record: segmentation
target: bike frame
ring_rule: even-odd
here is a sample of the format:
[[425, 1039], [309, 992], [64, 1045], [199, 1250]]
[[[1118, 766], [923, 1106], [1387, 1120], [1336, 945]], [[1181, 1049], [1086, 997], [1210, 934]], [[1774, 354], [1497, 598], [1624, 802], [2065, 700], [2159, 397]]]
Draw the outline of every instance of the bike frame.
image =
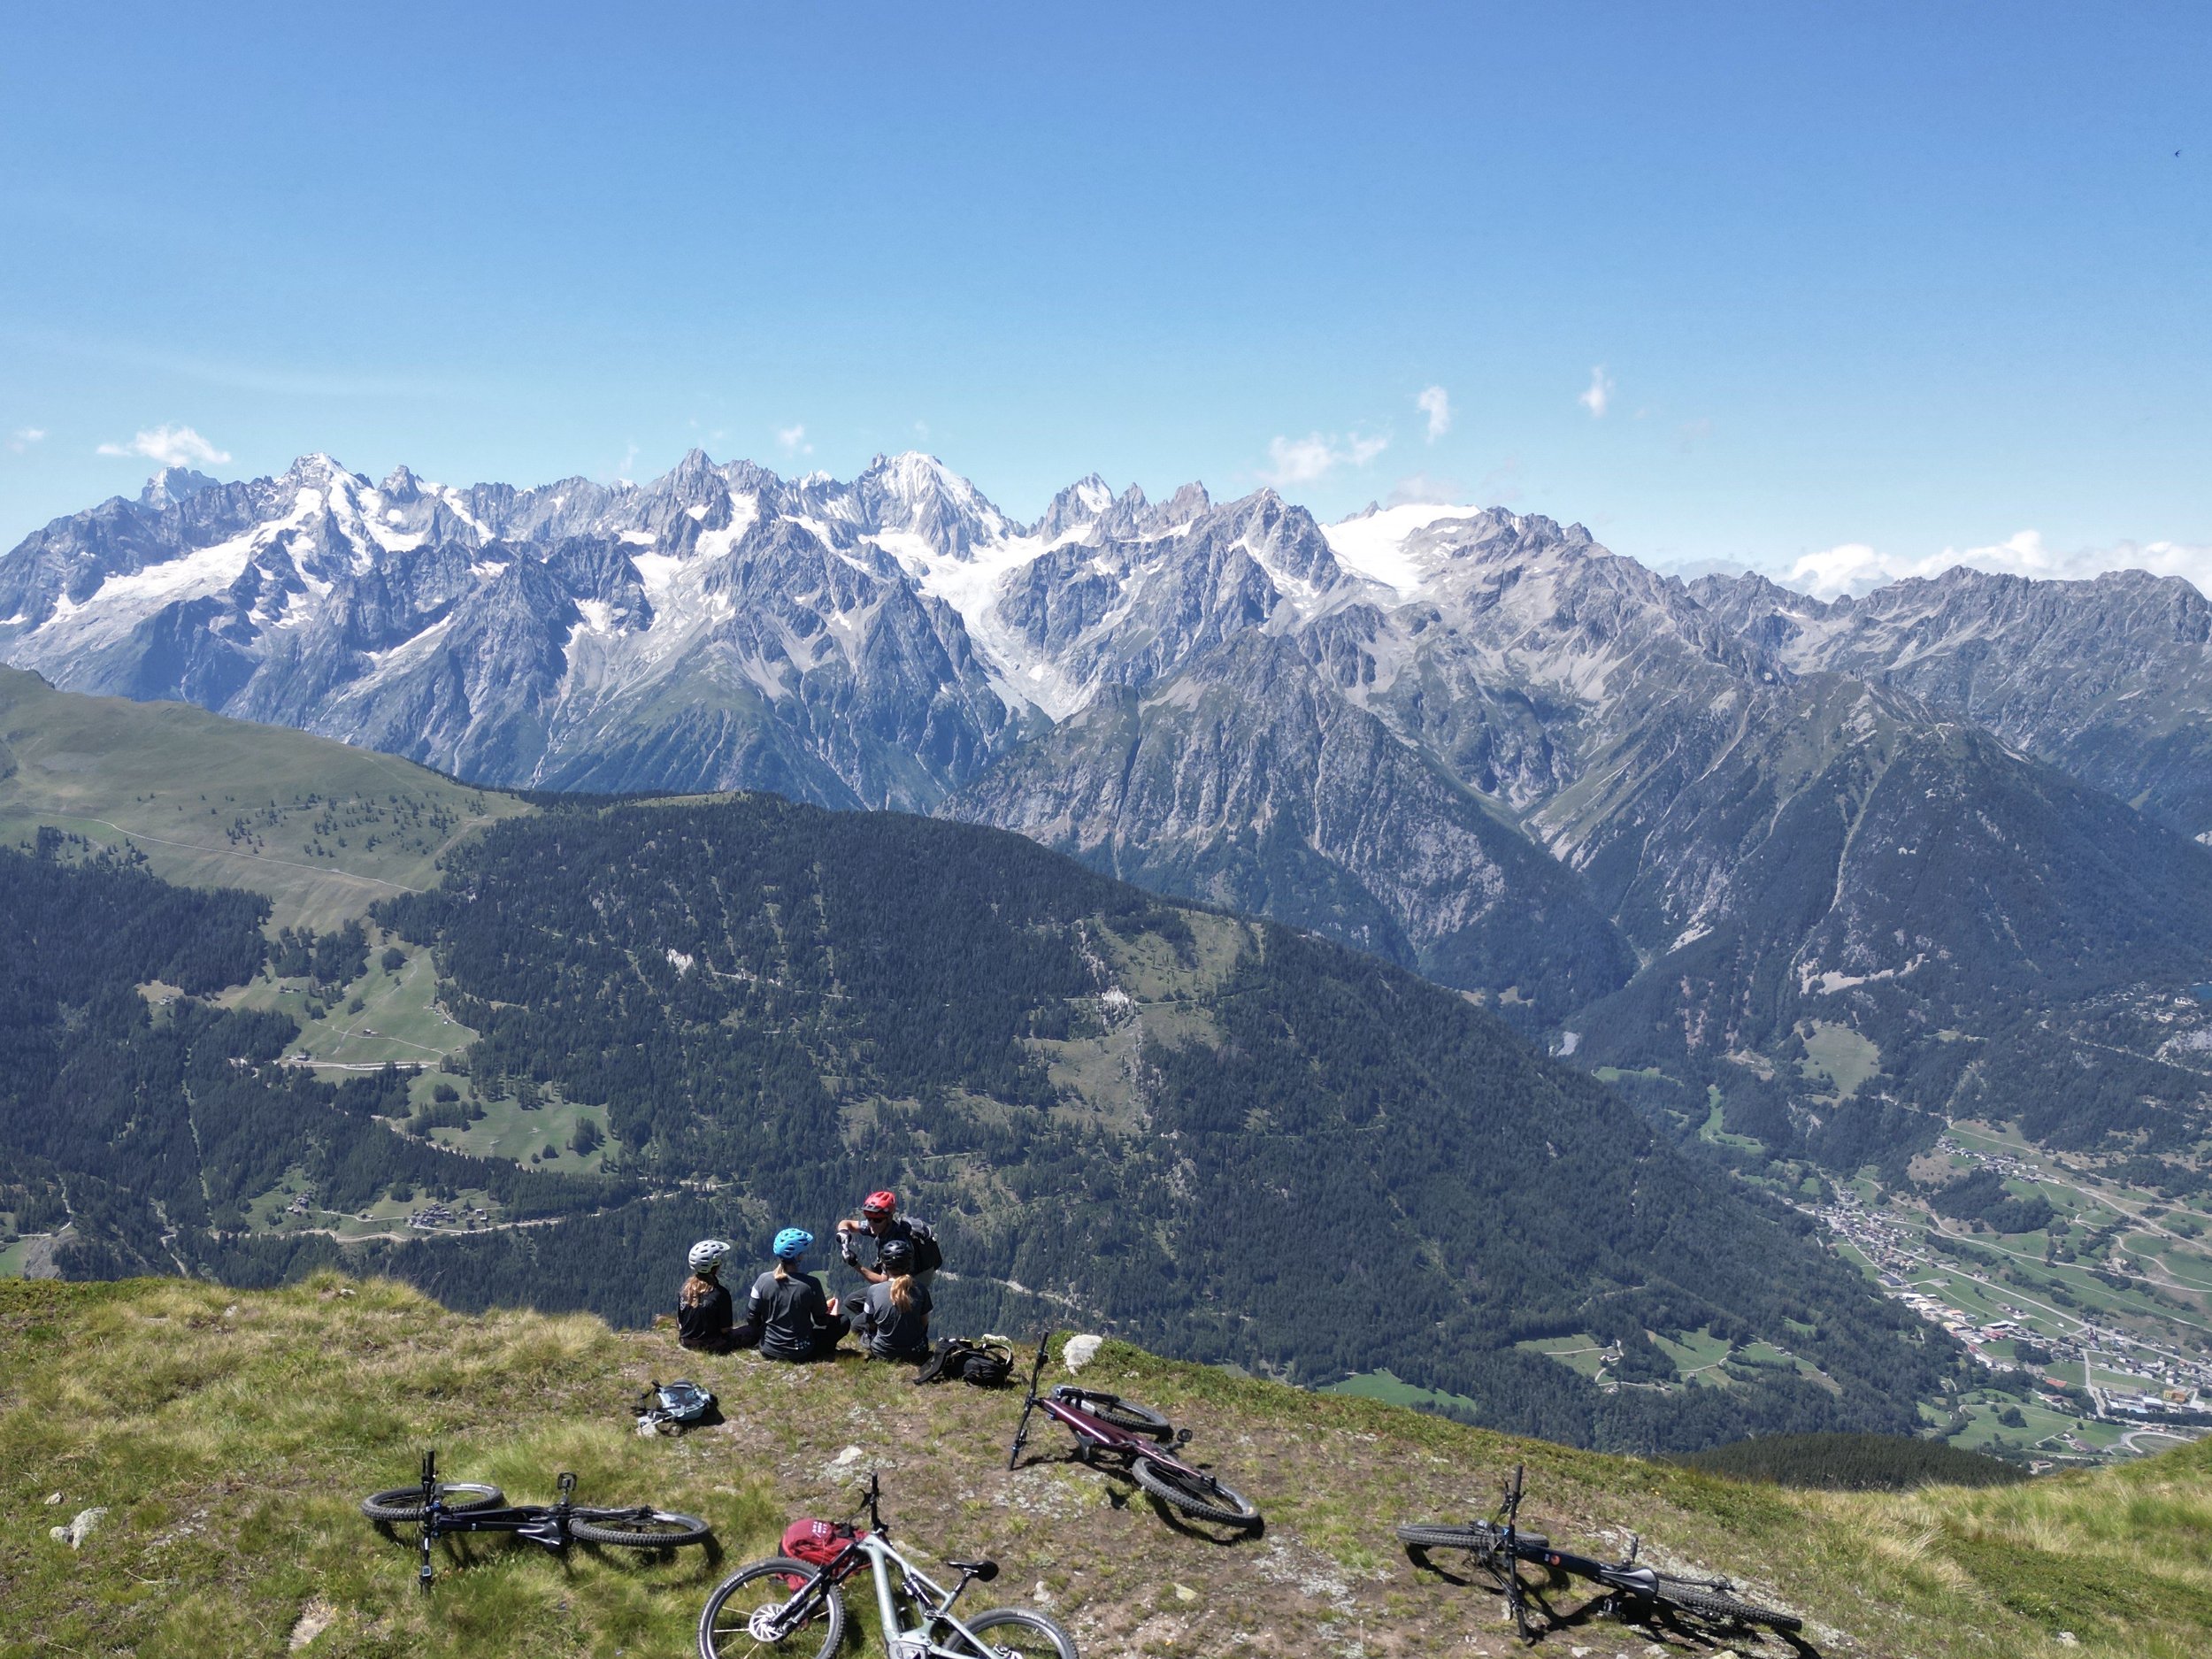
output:
[[576, 1509], [572, 1501], [577, 1477], [564, 1471], [557, 1479], [558, 1499], [553, 1505], [523, 1505], [463, 1511], [455, 1510], [439, 1497], [434, 1450], [425, 1452], [422, 1468], [424, 1514], [420, 1525], [419, 1586], [427, 1591], [433, 1578], [432, 1552], [434, 1542], [442, 1536], [477, 1532], [512, 1532], [554, 1552], [565, 1551], [572, 1541], [571, 1525]]
[[1620, 1594], [1649, 1600], [1656, 1594], [1658, 1576], [1653, 1569], [1633, 1565], [1641, 1541], [1632, 1533], [1629, 1555], [1618, 1563], [1607, 1563], [1551, 1548], [1548, 1540], [1537, 1535], [1524, 1539], [1517, 1529], [1517, 1509], [1523, 1494], [1525, 1467], [1518, 1464], [1504, 1494], [1496, 1525], [1505, 1594], [1519, 1634], [1528, 1636], [1525, 1595], [1517, 1572], [1517, 1563], [1524, 1560], [1555, 1572], [1566, 1572], [1594, 1580]]
[[[1163, 1448], [1156, 1441], [1122, 1428], [1085, 1409], [1080, 1402], [1085, 1392], [1071, 1385], [1058, 1385], [1048, 1394], [1040, 1395], [1036, 1389], [1046, 1355], [1046, 1340], [1041, 1339], [1017, 1434], [1010, 1452], [1009, 1469], [1015, 1467], [1027, 1438], [1031, 1414], [1039, 1409], [1070, 1430], [1087, 1451], [1102, 1451], [1122, 1457], [1128, 1463], [1143, 1461], [1201, 1481], [1211, 1481], [1211, 1477]], [[1178, 1431], [1177, 1444], [1187, 1443], [1188, 1431]]]
[[[964, 1564], [959, 1582], [949, 1592], [892, 1545], [879, 1511], [879, 1479], [872, 1473], [864, 1495], [870, 1526], [810, 1577], [780, 1608], [769, 1609], [778, 1638], [803, 1623], [828, 1587], [855, 1576], [864, 1563], [872, 1573], [880, 1625], [890, 1659], [974, 1659], [974, 1654], [991, 1652], [987, 1644], [953, 1615], [951, 1608], [971, 1582], [996, 1577], [995, 1563]], [[900, 1592], [926, 1613], [922, 1624], [902, 1627], [890, 1572], [895, 1564], [901, 1574]], [[943, 1624], [971, 1644], [974, 1653], [962, 1654], [934, 1642], [931, 1633]]]

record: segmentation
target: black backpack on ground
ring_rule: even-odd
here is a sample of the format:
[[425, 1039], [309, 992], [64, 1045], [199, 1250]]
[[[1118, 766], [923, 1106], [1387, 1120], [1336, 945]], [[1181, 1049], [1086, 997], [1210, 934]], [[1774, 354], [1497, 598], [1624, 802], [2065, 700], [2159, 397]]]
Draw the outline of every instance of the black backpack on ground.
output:
[[950, 1338], [920, 1367], [912, 1381], [918, 1384], [931, 1384], [959, 1379], [975, 1386], [991, 1388], [1004, 1386], [1010, 1378], [1013, 1363], [1011, 1349], [1003, 1343]]

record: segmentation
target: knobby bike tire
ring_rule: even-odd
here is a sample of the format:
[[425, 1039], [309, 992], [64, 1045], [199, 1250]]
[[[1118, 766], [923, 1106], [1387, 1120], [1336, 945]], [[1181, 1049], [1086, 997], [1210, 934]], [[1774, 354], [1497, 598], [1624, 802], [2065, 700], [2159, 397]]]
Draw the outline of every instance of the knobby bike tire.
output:
[[1250, 1528], [1261, 1523], [1261, 1514], [1257, 1508], [1232, 1488], [1210, 1478], [1194, 1479], [1162, 1469], [1146, 1458], [1133, 1461], [1131, 1471], [1139, 1485], [1167, 1503], [1195, 1517], [1221, 1524]]
[[[1042, 1659], [1046, 1655], [1056, 1659], [1079, 1659], [1077, 1647], [1068, 1633], [1045, 1615], [1025, 1609], [1001, 1609], [963, 1618], [961, 1622], [980, 1637], [986, 1631], [1002, 1632], [1019, 1628], [1034, 1632], [1039, 1641], [1008, 1643], [993, 1640], [976, 1651], [976, 1659]], [[949, 1647], [959, 1640], [956, 1636], [950, 1641], [939, 1640], [939, 1645]]]
[[[420, 1482], [412, 1486], [380, 1491], [361, 1501], [359, 1512], [370, 1521], [385, 1522], [420, 1521], [426, 1517]], [[480, 1483], [439, 1483], [436, 1489], [444, 1507], [457, 1515], [504, 1505], [505, 1496], [498, 1486]]]
[[1711, 1588], [1661, 1578], [1653, 1595], [1659, 1603], [1716, 1623], [1764, 1625], [1783, 1632], [1796, 1632], [1803, 1623], [1799, 1617], [1754, 1604]]
[[678, 1547], [704, 1542], [712, 1533], [709, 1523], [695, 1516], [642, 1507], [630, 1509], [593, 1509], [574, 1511], [570, 1523], [571, 1537], [580, 1541], [599, 1545], [649, 1549]]
[[702, 1614], [697, 1630], [698, 1659], [764, 1659], [765, 1655], [796, 1658], [812, 1652], [815, 1659], [833, 1659], [845, 1632], [842, 1594], [836, 1585], [823, 1586], [822, 1612], [775, 1644], [763, 1643], [750, 1636], [747, 1620], [753, 1610], [763, 1606], [780, 1606], [795, 1594], [787, 1578], [810, 1579], [821, 1570], [788, 1557], [775, 1557], [751, 1564], [726, 1579], [715, 1589]]
[[1174, 1426], [1165, 1417], [1137, 1402], [1127, 1401], [1113, 1394], [1077, 1391], [1071, 1399], [1079, 1408], [1123, 1430], [1164, 1443], [1173, 1439]]
[[[1455, 1548], [1484, 1553], [1502, 1547], [1503, 1540], [1503, 1530], [1486, 1523], [1459, 1526], [1421, 1525], [1401, 1525], [1394, 1530], [1400, 1541], [1407, 1546], [1431, 1548]], [[1522, 1548], [1541, 1550], [1548, 1548], [1548, 1539], [1542, 1535], [1524, 1532], [1517, 1533], [1517, 1541]]]

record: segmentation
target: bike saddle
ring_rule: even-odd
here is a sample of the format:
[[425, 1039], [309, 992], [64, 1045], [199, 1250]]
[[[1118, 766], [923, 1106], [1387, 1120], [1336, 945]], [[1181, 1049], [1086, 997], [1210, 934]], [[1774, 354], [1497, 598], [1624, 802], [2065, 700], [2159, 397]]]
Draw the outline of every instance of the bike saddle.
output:
[[999, 1567], [995, 1561], [987, 1558], [974, 1561], [948, 1560], [946, 1565], [972, 1577], [979, 1582], [989, 1583], [998, 1576]]

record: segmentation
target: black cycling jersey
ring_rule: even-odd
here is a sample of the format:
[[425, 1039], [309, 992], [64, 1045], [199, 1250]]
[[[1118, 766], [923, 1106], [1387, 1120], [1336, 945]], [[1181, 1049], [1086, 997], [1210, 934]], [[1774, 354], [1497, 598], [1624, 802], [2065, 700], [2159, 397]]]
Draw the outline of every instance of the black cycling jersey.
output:
[[854, 1331], [877, 1358], [917, 1361], [926, 1357], [929, 1350], [928, 1325], [933, 1303], [927, 1288], [909, 1279], [909, 1304], [902, 1312], [891, 1299], [892, 1280], [871, 1284], [861, 1300]]
[[772, 1271], [762, 1274], [750, 1289], [747, 1323], [749, 1331], [757, 1333], [757, 1344], [762, 1354], [770, 1359], [797, 1360], [817, 1357], [827, 1352], [849, 1329], [849, 1319], [828, 1313], [826, 1295], [819, 1280], [809, 1274], [793, 1273], [780, 1280]]
[[893, 1239], [902, 1239], [913, 1244], [916, 1253], [914, 1271], [918, 1277], [933, 1271], [942, 1256], [933, 1230], [926, 1222], [902, 1216], [893, 1219], [880, 1236], [865, 1227], [840, 1235], [846, 1261], [880, 1272], [880, 1251], [882, 1244]]
[[685, 1306], [680, 1297], [677, 1317], [680, 1345], [687, 1348], [727, 1345], [733, 1323], [733, 1299], [727, 1288], [717, 1282], [709, 1293], [692, 1306]]

